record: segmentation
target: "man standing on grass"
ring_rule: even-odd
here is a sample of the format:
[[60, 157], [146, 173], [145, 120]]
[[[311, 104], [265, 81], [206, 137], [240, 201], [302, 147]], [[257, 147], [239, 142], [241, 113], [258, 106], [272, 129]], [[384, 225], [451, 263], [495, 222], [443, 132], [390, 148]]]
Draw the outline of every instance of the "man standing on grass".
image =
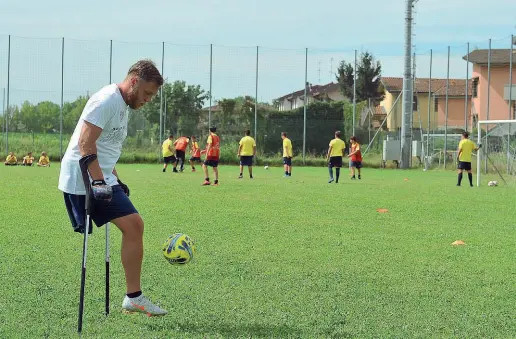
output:
[[281, 137], [283, 141], [282, 145], [283, 153], [283, 161], [285, 173], [284, 177], [291, 177], [292, 165], [293, 149], [291, 140], [287, 137], [287, 133], [282, 131], [281, 136]]
[[[127, 135], [128, 108], [135, 110], [140, 108], [152, 99], [163, 84], [163, 78], [151, 60], [140, 60], [131, 66], [125, 79], [120, 83], [107, 85], [94, 94], [88, 101], [77, 124], [62, 161], [58, 187], [64, 194], [64, 201], [74, 232], [85, 233], [85, 198], [86, 192], [79, 162], [84, 156], [96, 154], [98, 158], [89, 165], [88, 170], [91, 180], [92, 202], [91, 218], [98, 227], [110, 222], [116, 225], [122, 233], [121, 258], [125, 273], [126, 285], [126, 295], [122, 303], [122, 311], [127, 313], [140, 312], [151, 316], [164, 315], [168, 312], [155, 305], [142, 294], [140, 282], [143, 254], [143, 240], [144, 222], [129, 198], [129, 188], [119, 180], [115, 166], [121, 154], [122, 145]], [[88, 227], [88, 232], [92, 233], [92, 223]]]
[[459, 159], [458, 168], [458, 179], [457, 186], [461, 186], [461, 183], [463, 175], [463, 170], [467, 171], [470, 184], [471, 187], [473, 187], [472, 168], [471, 164], [472, 158], [472, 152], [478, 150], [481, 146], [477, 147], [475, 143], [469, 139], [469, 135], [466, 131], [462, 133], [461, 140], [458, 147], [458, 161]]
[[338, 183], [340, 175], [340, 170], [342, 166], [342, 159], [344, 155], [345, 147], [346, 147], [345, 143], [341, 138], [341, 131], [336, 131], [334, 139], [330, 141], [327, 157], [330, 179], [328, 183], [332, 183], [334, 181], [333, 172], [333, 167], [337, 168], [336, 169], [336, 183]]
[[240, 140], [237, 155], [240, 159], [240, 172], [239, 179], [243, 179], [243, 170], [244, 166], [248, 167], [250, 178], [253, 179], [253, 172], [252, 170], [253, 158], [256, 154], [256, 144], [255, 139], [250, 136], [251, 132], [249, 129], [245, 131], [245, 136]]
[[210, 131], [210, 135], [208, 136], [205, 160], [202, 166], [205, 176], [205, 180], [202, 185], [207, 186], [211, 185], [208, 172], [208, 166], [212, 167], [215, 177], [214, 185], [218, 187], [218, 181], [219, 175], [218, 170], [218, 166], [220, 154], [220, 139], [216, 132], [216, 128], [211, 126]]
[[183, 136], [175, 140], [174, 144], [176, 151], [176, 159], [174, 167], [173, 172], [177, 172], [177, 166], [179, 162], [180, 164], [180, 172], [183, 172], [186, 152], [186, 148], [188, 147], [189, 142], [189, 138]]
[[163, 142], [162, 147], [162, 152], [164, 163], [163, 172], [166, 172], [167, 166], [170, 164], [175, 162], [176, 160], [174, 156], [173, 143], [173, 136], [172, 134]]
[[360, 145], [356, 137], [352, 136], [350, 139], [351, 147], [350, 149], [351, 153], [347, 156], [350, 158], [351, 162], [351, 169], [352, 175], [351, 179], [354, 180], [356, 179], [355, 174], [355, 168], [357, 169], [358, 173], [358, 177], [359, 181], [361, 179], [362, 157], [361, 152]]

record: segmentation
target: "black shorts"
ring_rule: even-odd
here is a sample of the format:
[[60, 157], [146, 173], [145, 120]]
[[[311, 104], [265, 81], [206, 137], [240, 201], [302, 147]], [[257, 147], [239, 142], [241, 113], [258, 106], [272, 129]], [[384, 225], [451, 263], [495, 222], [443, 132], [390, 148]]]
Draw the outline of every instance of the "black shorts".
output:
[[292, 158], [290, 157], [283, 157], [283, 164], [288, 166], [292, 166]]
[[334, 168], [332, 167], [341, 168], [343, 163], [342, 158], [342, 156], [336, 156], [334, 157], [330, 157], [329, 161], [328, 166]]
[[362, 168], [362, 162], [360, 161], [351, 161], [351, 167], [354, 167], [358, 169]]
[[184, 162], [185, 158], [185, 151], [177, 150], [176, 151], [176, 158], [178, 159], [182, 159]]
[[[113, 194], [111, 201], [99, 201], [92, 199], [92, 205], [90, 218], [89, 233], [93, 231], [91, 221], [94, 221], [98, 228], [114, 219], [126, 216], [131, 214], [138, 213], [129, 198], [124, 192], [120, 185], [116, 185], [112, 186]], [[85, 200], [85, 195], [77, 195], [64, 193], [64, 199], [66, 208], [73, 228], [75, 232], [84, 233], [85, 223], [86, 223]]]
[[189, 160], [193, 162], [201, 162], [201, 158], [199, 157], [191, 157]]
[[205, 160], [204, 163], [205, 166], [216, 167], [218, 167], [219, 160]]
[[173, 163], [177, 160], [176, 159], [174, 155], [166, 157], [163, 158], [165, 164], [168, 164]]
[[462, 170], [471, 171], [472, 168], [471, 163], [472, 162], [465, 162], [460, 161], [459, 160], [458, 169]]
[[245, 166], [252, 166], [253, 164], [253, 156], [241, 156], [240, 159], [240, 165]]

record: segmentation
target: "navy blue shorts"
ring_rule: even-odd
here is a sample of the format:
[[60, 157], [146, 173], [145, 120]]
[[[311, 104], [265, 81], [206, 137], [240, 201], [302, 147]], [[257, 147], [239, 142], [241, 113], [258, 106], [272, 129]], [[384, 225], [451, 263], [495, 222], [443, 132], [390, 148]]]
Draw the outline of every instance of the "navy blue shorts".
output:
[[173, 156], [164, 157], [163, 159], [165, 164], [167, 164], [174, 163], [176, 160], [175, 156], [171, 155]]
[[283, 157], [283, 164], [288, 166], [292, 166], [292, 158], [290, 157]]
[[217, 160], [205, 160], [204, 163], [205, 166], [209, 166], [214, 168], [219, 166], [218, 165], [219, 161]]
[[240, 159], [240, 165], [245, 166], [252, 166], [253, 164], [253, 156], [241, 156]]
[[[89, 233], [91, 234], [93, 230], [91, 221], [94, 221], [98, 228], [109, 222], [117, 218], [123, 217], [131, 214], [138, 213], [127, 195], [125, 194], [120, 185], [116, 185], [112, 186], [113, 194], [111, 201], [99, 201], [92, 199], [91, 213], [90, 218]], [[66, 208], [73, 228], [75, 232], [84, 233], [86, 220], [85, 201], [85, 195], [76, 195], [64, 193], [64, 199]]]
[[328, 166], [331, 168], [335, 167], [337, 168], [341, 168], [343, 164], [342, 157], [343, 156], [333, 156], [335, 157], [330, 157], [329, 160]]
[[362, 168], [362, 162], [360, 161], [351, 161], [351, 167], [354, 167], [358, 169]]
[[191, 157], [189, 160], [193, 162], [201, 162], [201, 158], [199, 157]]
[[472, 167], [471, 162], [465, 162], [459, 161], [458, 165], [458, 169], [460, 170], [471, 171], [472, 169]]
[[185, 151], [180, 150], [176, 150], [176, 156], [177, 160], [181, 160], [180, 159], [184, 161], [185, 159]]

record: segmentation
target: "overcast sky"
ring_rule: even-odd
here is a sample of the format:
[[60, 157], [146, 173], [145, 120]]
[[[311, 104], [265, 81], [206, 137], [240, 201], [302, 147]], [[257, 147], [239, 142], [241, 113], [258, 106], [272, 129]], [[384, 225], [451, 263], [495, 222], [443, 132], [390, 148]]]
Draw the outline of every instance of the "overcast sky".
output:
[[[241, 0], [139, 1], [100, 0], [68, 1], [57, 0], [35, 1], [3, 0], [0, 13], [0, 88], [7, 86], [7, 35], [11, 34], [11, 103], [26, 99], [33, 101], [49, 99], [59, 101], [61, 84], [61, 37], [65, 37], [65, 100], [95, 90], [109, 82], [109, 40], [113, 38], [113, 81], [118, 81], [137, 58], [150, 57], [161, 66], [162, 41], [166, 41], [164, 75], [172, 80], [180, 79], [209, 88], [210, 44], [214, 44], [213, 51], [213, 96], [217, 98], [247, 94], [255, 95], [256, 45], [260, 46], [259, 55], [259, 99], [268, 100], [303, 87], [305, 65], [304, 48], [309, 47], [308, 78], [311, 83], [326, 83], [334, 80], [335, 69], [340, 60], [352, 61], [354, 49], [372, 52], [382, 64], [384, 76], [402, 76], [404, 32], [405, 0], [397, 0], [390, 3], [378, 0], [360, 1], [327, 0], [323, 1], [263, 0], [255, 2]], [[428, 76], [429, 64], [428, 52], [432, 48], [434, 52], [433, 75], [440, 77], [446, 76], [446, 48], [452, 45], [451, 77], [465, 77], [466, 63], [460, 59], [466, 52], [466, 42], [471, 42], [471, 48], [487, 48], [489, 38], [493, 38], [493, 48], [510, 48], [510, 35], [516, 33], [516, 0], [491, 0], [487, 3], [479, 0], [421, 0], [416, 4], [414, 40], [418, 77]]]

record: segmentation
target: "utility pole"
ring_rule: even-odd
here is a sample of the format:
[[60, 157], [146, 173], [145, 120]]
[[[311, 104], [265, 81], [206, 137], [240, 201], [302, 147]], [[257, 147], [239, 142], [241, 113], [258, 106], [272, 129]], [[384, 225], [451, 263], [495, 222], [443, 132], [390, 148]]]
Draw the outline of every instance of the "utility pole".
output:
[[412, 14], [413, 7], [416, 0], [406, 0], [405, 36], [405, 51], [404, 68], [403, 91], [402, 119], [401, 134], [401, 162], [400, 167], [406, 169], [411, 167], [412, 125], [413, 112], [412, 108], [413, 94], [412, 62], [412, 23], [413, 19]]

